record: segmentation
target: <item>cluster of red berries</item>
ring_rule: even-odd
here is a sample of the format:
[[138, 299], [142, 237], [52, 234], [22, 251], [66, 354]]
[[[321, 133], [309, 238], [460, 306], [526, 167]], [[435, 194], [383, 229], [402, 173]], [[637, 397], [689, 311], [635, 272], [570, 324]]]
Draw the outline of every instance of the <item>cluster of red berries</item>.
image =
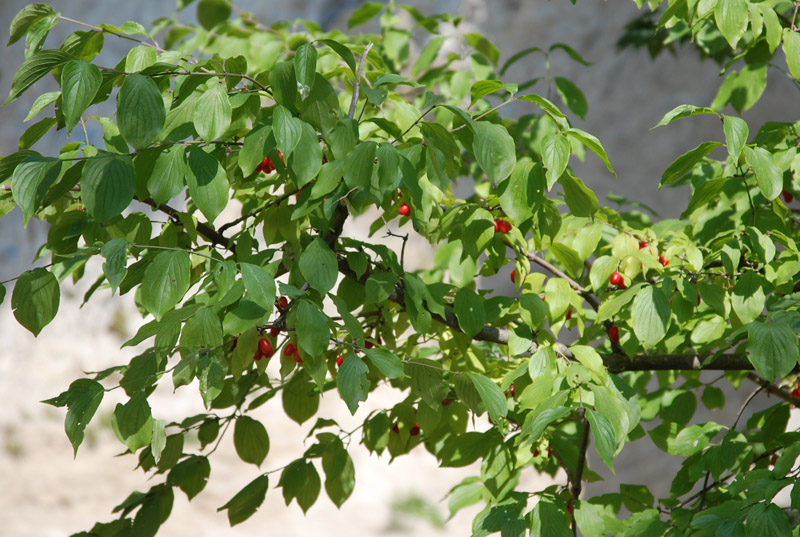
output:
[[512, 224], [506, 220], [498, 219], [494, 219], [494, 229], [496, 233], [500, 233], [505, 234], [509, 233], [512, 228]]
[[270, 340], [263, 337], [259, 339], [256, 352], [253, 357], [253, 361], [258, 361], [262, 358], [271, 358], [274, 353], [274, 349]]
[[296, 363], [302, 363], [303, 361], [299, 353], [299, 348], [292, 343], [287, 343], [284, 348], [283, 351], [284, 356], [292, 356]]
[[[261, 163], [256, 167], [256, 172], [268, 174], [274, 171], [275, 167], [273, 161], [268, 157], [264, 157]], [[283, 155], [279, 150], [278, 154], [284, 166], [285, 166], [285, 161]]]

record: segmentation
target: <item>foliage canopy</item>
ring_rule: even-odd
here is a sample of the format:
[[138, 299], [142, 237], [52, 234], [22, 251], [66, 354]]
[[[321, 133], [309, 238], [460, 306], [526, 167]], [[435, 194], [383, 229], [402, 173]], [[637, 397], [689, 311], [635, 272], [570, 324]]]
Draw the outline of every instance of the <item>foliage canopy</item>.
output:
[[[256, 512], [272, 484], [307, 512], [324, 492], [339, 507], [351, 495], [357, 472], [345, 441], [357, 433], [365, 450], [397, 456], [425, 448], [442, 466], [461, 467], [480, 460], [480, 474], [452, 488], [450, 511], [478, 503], [486, 506], [474, 520], [473, 535], [628, 535], [669, 536], [798, 535], [800, 432], [786, 430], [796, 390], [800, 297], [797, 209], [789, 205], [800, 188], [799, 122], [771, 122], [756, 127], [723, 110], [747, 111], [765, 94], [768, 69], [783, 71], [800, 88], [800, 43], [796, 2], [733, 0], [648, 0], [646, 12], [628, 26], [620, 46], [646, 46], [653, 55], [686, 42], [723, 67], [724, 80], [710, 106], [682, 105], [666, 113], [658, 126], [705, 113], [720, 118], [720, 141], [707, 141], [677, 157], [661, 176], [661, 186], [691, 185], [691, 197], [680, 219], [657, 219], [640, 209], [621, 211], [603, 205], [569, 164], [589, 153], [614, 170], [599, 139], [569, 121], [589, 113], [584, 93], [565, 77], [516, 81], [515, 62], [531, 54], [590, 64], [566, 43], [524, 50], [501, 63], [501, 52], [483, 35], [459, 32], [458, 17], [420, 14], [415, 8], [366, 2], [349, 17], [349, 30], [379, 18], [376, 34], [329, 32], [307, 21], [266, 26], [223, 0], [199, 0], [196, 27], [165, 17], [148, 29], [138, 23], [82, 25], [54, 49], [45, 42], [57, 23], [76, 23], [43, 4], [29, 4], [11, 23], [9, 44], [26, 39], [25, 59], [13, 81], [7, 104], [51, 74], [61, 90], [39, 94], [27, 119], [46, 115], [20, 135], [19, 151], [0, 159], [0, 217], [19, 207], [26, 225], [33, 218], [48, 221], [49, 234], [39, 253], [50, 262], [16, 277], [10, 302], [19, 323], [37, 336], [56, 315], [64, 282], [99, 273], [89, 292], [133, 293], [146, 322], [126, 345], [146, 347], [128, 363], [77, 380], [47, 404], [66, 408], [65, 430], [76, 453], [107, 391], [120, 386], [129, 398], [112, 411], [113, 432], [157, 483], [118, 505], [119, 518], [78, 535], [154, 535], [170, 513], [176, 486], [192, 500], [211, 478], [211, 452], [230, 429], [239, 458], [258, 467], [251, 482], [222, 507], [233, 526]], [[667, 498], [654, 498], [645, 485], [622, 485], [619, 493], [582, 498], [582, 482], [600, 477], [585, 465], [590, 445], [610, 469], [624, 445], [644, 437], [683, 462]], [[781, 399], [737, 425], [692, 421], [699, 399], [708, 409], [725, 406], [724, 391], [699, 376], [703, 369], [724, 370], [724, 380], [737, 387], [747, 378]], [[269, 469], [269, 429], [250, 413], [278, 394], [288, 417], [308, 427], [310, 446], [284, 468]], [[401, 403], [369, 412], [356, 432], [318, 414], [321, 393], [336, 391], [353, 415], [379, 384], [405, 393]], [[199, 391], [207, 412], [171, 423], [153, 414], [147, 398], [161, 382]], [[370, 239], [393, 223], [437, 247], [432, 270], [406, 270], [404, 235], [397, 251]], [[564, 468], [569, 481], [536, 491], [521, 490], [520, 474], [531, 469], [552, 474]], [[108, 37], [131, 41], [129, 53], [111, 68], [94, 62]], [[56, 155], [32, 149], [51, 129], [65, 129], [70, 140]], [[516, 283], [511, 297], [477, 285], [498, 272]], [[343, 236], [344, 222], [355, 216], [373, 219], [364, 238]], [[457, 199], [451, 186], [463, 177], [475, 180], [469, 196]], [[522, 101], [528, 108], [519, 118], [501, 117], [504, 105]], [[427, 34], [418, 58], [409, 54], [413, 29]], [[102, 128], [102, 144], [91, 143], [87, 122]], [[790, 490], [790, 505], [774, 503], [782, 489]], [[447, 41], [456, 39], [465, 53], [446, 52]], [[488, 414], [492, 426], [477, 426], [473, 417]], [[443, 26], [455, 27], [456, 37], [442, 35]], [[543, 96], [553, 89], [563, 106]], [[149, 208], [167, 219], [151, 221]]]

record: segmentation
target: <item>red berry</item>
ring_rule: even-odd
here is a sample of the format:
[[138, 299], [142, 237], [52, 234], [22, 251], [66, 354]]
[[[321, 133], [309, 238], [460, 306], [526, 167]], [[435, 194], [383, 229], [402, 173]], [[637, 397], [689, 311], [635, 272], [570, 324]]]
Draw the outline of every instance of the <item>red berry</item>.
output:
[[392, 429], [391, 429], [395, 434], [399, 434], [399, 428], [397, 424], [393, 425]]
[[550, 447], [548, 447], [548, 450], [547, 457], [550, 458], [552, 457], [552, 448]]
[[658, 260], [660, 264], [665, 267], [669, 265], [669, 260], [663, 255], [661, 255]]
[[273, 337], [277, 337], [279, 333], [279, 330], [276, 328], [272, 328], [270, 331], [270, 336]]
[[701, 297], [699, 291], [697, 294], [697, 305], [700, 305], [701, 301]]
[[401, 199], [403, 197], [402, 192], [403, 191], [399, 190], [397, 192], [397, 198]]
[[568, 511], [571, 515], [572, 514], [574, 510], [573, 505], [572, 503], [568, 503], [567, 508], [567, 513]]
[[297, 363], [302, 363], [303, 361], [299, 354], [299, 349], [295, 349], [295, 351], [293, 357], [294, 361]]
[[569, 309], [568, 310], [566, 316], [566, 320], [570, 320], [572, 316], [571, 308]]
[[540, 453], [538, 449], [534, 449], [532, 453], [533, 457], [538, 457]]
[[452, 402], [452, 400], [450, 399], [444, 399], [441, 404], [442, 407], [445, 407], [451, 404]]
[[237, 347], [238, 343], [238, 336], [236, 337], [234, 337], [231, 348], [231, 350], [233, 350]]
[[263, 173], [268, 174], [275, 170], [274, 164], [269, 157], [264, 157], [261, 163], [257, 166], [256, 170]]
[[284, 347], [283, 352], [284, 356], [290, 356], [296, 353], [296, 347], [291, 343], [289, 343]]
[[253, 358], [254, 361], [259, 361], [262, 357], [262, 356], [261, 352], [257, 350], [254, 355]]
[[337, 357], [336, 362], [337, 367], [341, 367], [343, 363], [344, 359], [342, 355], [341, 355]]
[[610, 277], [609, 282], [613, 285], [620, 287], [624, 287], [624, 279], [622, 275], [618, 272], [614, 272]]
[[283, 296], [280, 296], [278, 304], [280, 309], [285, 309], [287, 308], [289, 303], [287, 297]]
[[794, 388], [790, 394], [793, 398], [800, 399], [800, 385], [798, 385], [798, 386]]
[[510, 276], [511, 282], [515, 284], [515, 275], [516, 273], [515, 269], [511, 272]]
[[415, 422], [415, 423], [409, 431], [409, 435], [412, 436], [416, 436], [420, 433], [420, 428], [417, 422]]
[[546, 295], [540, 295], [540, 299], [544, 302], [546, 302]]
[[512, 226], [510, 222], [500, 219], [494, 219], [494, 227], [495, 231], [503, 234], [507, 234], [511, 230]]
[[770, 464], [774, 466], [776, 463], [778, 459], [778, 458], [777, 454], [773, 454], [770, 460]]
[[608, 331], [608, 335], [610, 340], [614, 342], [620, 341], [619, 340], [619, 328], [615, 325], [613, 325]]
[[366, 349], [370, 349], [374, 347], [374, 345], [371, 341], [367, 340], [365, 342], [365, 347]]
[[515, 397], [515, 388], [514, 384], [511, 384], [509, 388], [509, 393], [512, 398]]
[[787, 204], [792, 202], [793, 198], [793, 194], [785, 190], [782, 193], [784, 199]]
[[643, 240], [639, 242], [639, 248], [640, 250], [645, 248], [648, 246], [648, 242], [647, 242]]
[[261, 354], [268, 358], [270, 358], [273, 354], [273, 348], [271, 342], [265, 338], [261, 338], [258, 343], [258, 347]]
[[407, 203], [403, 203], [398, 209], [398, 213], [402, 216], [408, 216], [410, 213], [410, 208], [408, 204]]

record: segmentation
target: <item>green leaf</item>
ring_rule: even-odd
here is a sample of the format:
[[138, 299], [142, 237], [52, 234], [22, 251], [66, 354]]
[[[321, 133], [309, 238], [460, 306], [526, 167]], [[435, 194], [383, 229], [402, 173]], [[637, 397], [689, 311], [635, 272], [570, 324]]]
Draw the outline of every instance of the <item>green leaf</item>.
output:
[[56, 181], [61, 173], [62, 165], [60, 160], [34, 154], [21, 161], [13, 171], [11, 183], [12, 195], [15, 202], [21, 208], [23, 215], [23, 222], [26, 227], [30, 219], [39, 209], [49, 189]]
[[789, 72], [794, 80], [800, 81], [800, 33], [793, 31], [789, 28], [783, 28], [783, 48], [785, 55], [787, 65]]
[[[278, 62], [273, 67], [269, 75], [269, 82], [273, 92], [273, 97], [277, 103], [292, 112], [296, 112], [297, 84], [295, 76], [293, 63], [285, 62]], [[273, 120], [275, 112], [279, 109], [277, 106], [273, 113]]]
[[517, 162], [508, 180], [499, 187], [499, 201], [504, 212], [515, 224], [519, 225], [533, 215], [533, 211], [538, 205], [544, 195], [542, 186], [545, 184], [544, 171], [540, 162], [533, 163], [529, 158], [525, 157]]
[[389, 379], [399, 378], [405, 376], [402, 361], [392, 352], [382, 348], [374, 348], [370, 349], [365, 349], [365, 353], [376, 368]]
[[337, 378], [337, 385], [339, 393], [347, 405], [350, 412], [354, 415], [361, 401], [366, 401], [370, 385], [367, 377], [368, 367], [359, 357], [354, 354], [349, 354], [344, 360], [342, 365], [339, 370]]
[[588, 111], [588, 103], [583, 93], [577, 86], [567, 79], [562, 77], [555, 77], [554, 79], [558, 93], [569, 109], [582, 119], [584, 119]]
[[316, 414], [319, 407], [320, 393], [315, 389], [315, 385], [303, 372], [297, 372], [284, 387], [282, 395], [282, 404], [287, 416], [294, 421], [301, 424]]
[[354, 75], [357, 73], [357, 68], [355, 59], [351, 51], [343, 44], [332, 39], [322, 39], [321, 42], [327, 45], [341, 57], [352, 71]]
[[328, 324], [328, 317], [323, 313], [313, 304], [305, 300], [300, 300], [297, 306], [296, 321], [296, 332], [298, 339], [300, 348], [314, 359], [319, 356], [327, 349], [330, 339], [330, 330]]
[[591, 66], [592, 62], [587, 61], [574, 49], [568, 45], [563, 43], [553, 43], [549, 48], [550, 53], [555, 50], [561, 50], [565, 51], [572, 60], [577, 62], [585, 66]]
[[592, 217], [599, 210], [599, 203], [593, 191], [584, 185], [580, 179], [568, 174], [564, 174], [559, 178], [559, 182], [562, 186], [564, 190], [564, 198], [573, 216], [582, 217]]
[[305, 43], [296, 50], [294, 59], [295, 73], [300, 95], [303, 100], [307, 97], [314, 83], [316, 73], [317, 53], [313, 43]]
[[57, 278], [50, 272], [43, 268], [36, 268], [23, 273], [17, 280], [12, 293], [11, 305], [15, 317], [20, 324], [36, 336], [40, 333], [42, 329], [54, 319], [60, 303], [60, 290]]
[[43, 110], [58, 100], [61, 95], [61, 91], [48, 91], [47, 93], [43, 93], [37, 97], [31, 106], [31, 109], [22, 121], [29, 121], [34, 118]]
[[118, 215], [129, 206], [135, 194], [135, 168], [130, 156], [105, 153], [88, 160], [83, 168], [81, 176], [81, 196], [88, 212], [96, 219], [100, 221], [106, 221]]
[[464, 38], [473, 50], [487, 58], [491, 62], [493, 66], [496, 66], [499, 59], [500, 53], [497, 47], [484, 36], [477, 33], [468, 33], [463, 35]]
[[700, 145], [684, 154], [679, 157], [669, 165], [662, 175], [660, 186], [668, 185], [675, 182], [689, 172], [701, 161], [716, 148], [722, 145], [720, 142], [702, 142]]
[[127, 76], [117, 96], [117, 121], [120, 133], [125, 140], [136, 149], [141, 149], [148, 146], [157, 138], [163, 127], [166, 119], [166, 112], [163, 99], [156, 83], [149, 77], [139, 74], [132, 74]]
[[547, 134], [542, 140], [542, 157], [545, 168], [546, 167], [547, 188], [549, 192], [566, 169], [569, 161], [570, 153], [570, 144], [566, 137], [559, 132], [554, 134]]
[[765, 305], [764, 278], [752, 272], [746, 272], [739, 278], [734, 287], [731, 299], [731, 305], [742, 324], [747, 324], [755, 320], [762, 314]]
[[797, 337], [788, 322], [767, 320], [763, 322], [753, 322], [748, 327], [747, 351], [749, 360], [761, 376], [771, 381], [777, 377], [784, 377], [798, 364], [798, 354]]
[[566, 520], [565, 513], [548, 499], [542, 498], [533, 509], [531, 516], [531, 537], [570, 537], [573, 535], [568, 526]]
[[468, 108], [470, 108], [479, 100], [483, 97], [497, 91], [505, 89], [505, 85], [501, 82], [496, 80], [481, 80], [474, 83], [470, 89], [471, 100]]
[[133, 73], [142, 71], [153, 65], [157, 62], [157, 51], [152, 47], [141, 45], [131, 49], [126, 56], [125, 69], [128, 73]]
[[616, 176], [616, 173], [613, 168], [600, 141], [594, 136], [580, 129], [572, 127], [566, 130], [565, 133], [569, 136], [577, 140], [586, 146], [600, 158], [606, 166], [609, 171]]
[[161, 320], [162, 316], [179, 302], [188, 290], [190, 285], [190, 279], [191, 261], [190, 256], [187, 252], [179, 251], [165, 251], [158, 254], [145, 271], [141, 286], [142, 292], [142, 304], [146, 310], [154, 315], [157, 320]]
[[155, 162], [152, 172], [147, 180], [147, 190], [153, 200], [159, 205], [168, 201], [182, 192], [186, 184], [185, 179], [188, 170], [185, 155], [185, 151], [182, 145], [176, 144], [160, 152]]
[[331, 451], [327, 451], [323, 457], [323, 468], [326, 472], [325, 489], [329, 497], [337, 507], [340, 507], [353, 492], [355, 481], [355, 475], [353, 461], [345, 449], [341, 448], [337, 450], [332, 464], [326, 464], [326, 457]]
[[669, 302], [661, 290], [654, 286], [647, 286], [637, 294], [632, 306], [631, 315], [634, 332], [644, 348], [651, 348], [665, 337], [670, 320], [670, 309]]
[[55, 12], [50, 5], [36, 3], [38, 4], [29, 4], [19, 11], [12, 21], [10, 27], [10, 34], [7, 46], [11, 45], [26, 35], [33, 26], [42, 19], [55, 14]]
[[245, 462], [251, 463], [259, 466], [267, 456], [270, 445], [269, 438], [266, 429], [262, 423], [246, 415], [237, 418], [235, 424], [233, 441], [236, 451], [240, 458]]
[[402, 181], [401, 159], [403, 158], [394, 146], [389, 143], [381, 143], [378, 147], [377, 153], [378, 163], [378, 171], [379, 187], [382, 192], [390, 192], [396, 190], [400, 185]]
[[348, 19], [348, 29], [350, 29], [365, 24], [383, 10], [384, 6], [383, 4], [375, 2], [365, 2], [357, 9], [356, 9]]
[[205, 215], [209, 222], [213, 222], [218, 215], [222, 212], [227, 205], [229, 198], [229, 183], [227, 174], [218, 159], [198, 147], [190, 149], [188, 160], [188, 171], [186, 179], [190, 196], [200, 211]]
[[615, 442], [615, 435], [613, 426], [608, 418], [587, 408], [585, 411], [585, 416], [589, 422], [595, 441], [595, 447], [601, 459], [614, 474], [613, 461], [613, 457], [616, 449]]
[[210, 474], [211, 467], [208, 458], [204, 456], [192, 455], [178, 463], [170, 472], [167, 481], [167, 483], [173, 486], [178, 486], [186, 495], [189, 501], [202, 491], [205, 487]]
[[118, 439], [127, 446], [130, 452], [134, 453], [139, 449], [150, 444], [152, 437], [152, 428], [153, 418], [151, 414], [151, 409], [143, 392], [136, 392], [125, 405], [118, 403], [112, 416], [112, 427]]
[[716, 24], [719, 29], [732, 49], [736, 50], [736, 45], [743, 36], [748, 26], [748, 2], [745, 0], [717, 0], [714, 16]]
[[417, 76], [429, 68], [436, 59], [440, 50], [447, 38], [443, 37], [434, 37], [427, 43], [420, 53], [418, 58], [411, 69], [412, 76]]
[[755, 174], [759, 189], [764, 196], [769, 200], [773, 200], [779, 196], [783, 189], [783, 174], [781, 170], [773, 161], [772, 154], [764, 148], [760, 147], [753, 148], [745, 147], [744, 150], [745, 159]]
[[473, 152], [480, 166], [496, 186], [510, 175], [516, 164], [516, 154], [513, 140], [504, 126], [484, 121], [475, 122], [475, 134], [473, 140]]
[[290, 156], [299, 142], [302, 134], [302, 121], [292, 116], [285, 107], [278, 105], [273, 112], [273, 130], [278, 148], [287, 159]]
[[4, 106], [16, 99], [32, 85], [53, 70], [65, 64], [69, 61], [73, 59], [69, 54], [59, 49], [48, 49], [38, 51], [26, 59], [17, 71], [13, 79], [10, 93], [3, 105]]
[[102, 76], [98, 67], [85, 61], [75, 60], [67, 63], [62, 70], [61, 75], [62, 99], [62, 108], [68, 136], [80, 120], [82, 115], [93, 101], [102, 81]]
[[765, 503], [761, 502], [754, 505], [747, 515], [746, 519], [748, 531], [747, 535], [757, 535], [761, 537], [776, 537], [787, 536], [792, 533], [792, 526], [783, 508], [773, 503]]
[[194, 112], [193, 123], [198, 134], [202, 140], [210, 142], [221, 138], [231, 125], [232, 109], [225, 85], [214, 81], [210, 88], [201, 94]]
[[75, 456], [84, 438], [84, 430], [93, 417], [103, 398], [105, 391], [102, 385], [94, 380], [84, 378], [73, 381], [70, 385], [69, 389], [56, 397], [42, 402], [58, 407], [68, 406], [68, 410], [65, 420], [65, 431], [73, 447]]
[[368, 278], [365, 285], [365, 298], [364, 300], [366, 304], [376, 304], [381, 303], [387, 300], [395, 290], [398, 280], [396, 276], [391, 272], [375, 271]]
[[263, 502], [268, 488], [268, 475], [260, 475], [246, 486], [224, 505], [217, 510], [228, 510], [228, 519], [231, 526], [236, 525], [246, 520], [256, 512]]
[[305, 122], [301, 122], [301, 134], [298, 143], [288, 161], [288, 165], [294, 172], [299, 186], [304, 186], [318, 175], [322, 166], [323, 156], [318, 137], [316, 132], [312, 126]]
[[653, 128], [666, 125], [678, 119], [704, 114], [715, 114], [716, 112], [710, 108], [706, 107], [699, 107], [692, 105], [687, 105], [683, 104], [676, 107], [664, 115], [660, 121]]
[[433, 409], [437, 410], [441, 408], [441, 403], [447, 396], [450, 390], [449, 384], [444, 381], [440, 363], [431, 360], [420, 358], [415, 358], [414, 360], [406, 363], [405, 368], [406, 375], [410, 377], [410, 385], [412, 392], [420, 397]]
[[480, 374], [468, 372], [467, 374], [471, 380], [481, 399], [486, 406], [492, 421], [496, 422], [502, 417], [506, 417], [508, 410], [508, 405], [505, 396], [498, 386], [490, 379]]
[[725, 135], [728, 152], [734, 163], [738, 162], [739, 157], [747, 141], [749, 134], [749, 129], [746, 121], [738, 117], [725, 115], [723, 118], [723, 127]]
[[226, 0], [199, 0], [197, 7], [197, 19], [201, 26], [207, 30], [211, 30], [219, 24], [227, 21], [231, 14], [232, 10], [231, 3]]
[[112, 289], [112, 295], [122, 282], [127, 272], [127, 240], [123, 238], [116, 238], [104, 244], [101, 249], [101, 254], [107, 260], [103, 265], [103, 271]]
[[247, 263], [240, 263], [240, 268], [244, 285], [247, 292], [246, 298], [252, 301], [269, 313], [273, 310], [276, 293], [276, 286], [274, 278], [265, 270], [259, 266]]
[[370, 185], [375, 158], [377, 150], [377, 143], [370, 141], [360, 143], [351, 151], [347, 155], [345, 161], [344, 180], [348, 188], [354, 188], [367, 189]]
[[324, 294], [331, 290], [337, 281], [338, 275], [338, 264], [334, 253], [320, 237], [316, 237], [305, 249], [300, 257], [299, 264], [300, 272], [312, 288]]
[[455, 312], [459, 325], [466, 335], [471, 338], [478, 334], [484, 326], [486, 317], [481, 297], [471, 290], [467, 288], [461, 288], [455, 296], [454, 301], [454, 306]]

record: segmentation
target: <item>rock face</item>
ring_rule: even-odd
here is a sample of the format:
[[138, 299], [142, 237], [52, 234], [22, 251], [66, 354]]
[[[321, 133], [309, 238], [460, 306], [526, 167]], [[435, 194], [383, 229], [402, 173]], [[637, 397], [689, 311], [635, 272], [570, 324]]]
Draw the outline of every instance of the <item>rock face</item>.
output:
[[[572, 162], [576, 172], [602, 199], [610, 190], [658, 208], [664, 216], [677, 216], [687, 204], [685, 190], [656, 191], [662, 170], [675, 158], [704, 140], [722, 140], [720, 124], [707, 116], [688, 119], [651, 131], [663, 114], [678, 104], [708, 105], [721, 80], [687, 48], [650, 62], [643, 51], [627, 50], [610, 55], [625, 23], [638, 13], [633, 2], [527, 2], [520, 0], [410, 1], [425, 12], [445, 12], [464, 16], [464, 28], [482, 32], [502, 50], [501, 62], [520, 49], [563, 42], [575, 47], [593, 66], [584, 68], [557, 51], [551, 57], [551, 75], [569, 78], [583, 90], [590, 106], [586, 120], [572, 118], [574, 124], [600, 137], [619, 176], [614, 178], [592, 154], [584, 163]], [[36, 341], [12, 320], [8, 298], [0, 309], [0, 407], [7, 409], [0, 417], [5, 446], [0, 452], [0, 473], [7, 482], [0, 492], [0, 525], [10, 534], [61, 535], [87, 529], [95, 519], [110, 520], [111, 510], [133, 486], [145, 491], [151, 484], [130, 470], [132, 458], [110, 458], [122, 446], [105, 433], [94, 433], [74, 463], [62, 427], [63, 415], [35, 402], [56, 395], [84, 370], [99, 370], [133, 355], [116, 350], [124, 339], [110, 330], [108, 320], [90, 328], [84, 320], [119, 318], [116, 329], [130, 336], [139, 321], [131, 300], [119, 303], [97, 298], [84, 310], [78, 310], [81, 294], [67, 291], [60, 315]], [[386, 460], [369, 459], [357, 446], [353, 451], [359, 473], [355, 496], [338, 512], [322, 497], [306, 520], [296, 516], [300, 510], [284, 508], [278, 494], [270, 492], [266, 506], [248, 523], [233, 529], [214, 510], [253, 477], [236, 460], [230, 445], [222, 446], [208, 490], [190, 505], [177, 498], [175, 512], [163, 533], [171, 535], [261, 535], [272, 530], [286, 536], [323, 532], [330, 537], [392, 530], [389, 502], [413, 493], [437, 503], [451, 486], [476, 469], [438, 471], [430, 456], [420, 450], [388, 467]], [[174, 3], [169, 0], [53, 0], [54, 7], [70, 17], [92, 23], [134, 20], [147, 24], [159, 17], [172, 15]], [[305, 18], [319, 22], [324, 27], [346, 28], [346, 15], [361, 2], [354, 0], [272, 2], [236, 0], [236, 4], [267, 24], [283, 19]], [[19, 210], [0, 221], [0, 282], [27, 269], [47, 230], [33, 220], [23, 232]], [[589, 490], [616, 490], [618, 483], [648, 482], [656, 496], [668, 494], [669, 483], [662, 478], [666, 469], [647, 463], [653, 453], [637, 447], [617, 465], [618, 478]], [[763, 100], [744, 118], [765, 121], [797, 116], [798, 101], [789, 80], [771, 73], [768, 90], [775, 97]], [[0, 111], [4, 127], [0, 131], [0, 155], [13, 152], [33, 98], [29, 94]], [[287, 439], [275, 444], [276, 459], [290, 457], [305, 433], [294, 424], [273, 419], [282, 412], [275, 406], [269, 434]], [[8, 91], [15, 70], [21, 62], [23, 43], [0, 49], [0, 92]], [[541, 56], [532, 55], [514, 66], [503, 81], [516, 83], [547, 74]], [[114, 64], [127, 50], [129, 43], [109, 37], [99, 63]], [[448, 525], [445, 535], [466, 535], [475, 511], [465, 510]], [[27, 0], [6, 0], [0, 4], [0, 21], [10, 21]], [[730, 394], [726, 411], [714, 419], [728, 425], [743, 394]], [[75, 26], [61, 22], [53, 31], [48, 42], [57, 45]], [[43, 139], [36, 148], [53, 154], [61, 143], [60, 134]], [[338, 418], [343, 405], [328, 400], [327, 410]], [[189, 408], [198, 403], [195, 391], [179, 403]], [[518, 103], [504, 113], [521, 114], [531, 111]], [[98, 419], [108, 421], [111, 406], [107, 400]], [[541, 82], [530, 91], [548, 94]], [[193, 18], [192, 6], [179, 16]], [[413, 523], [415, 529], [427, 532], [430, 528]], [[407, 258], [425, 259], [429, 254], [419, 254]], [[350, 226], [348, 232], [356, 234], [359, 226]]]

